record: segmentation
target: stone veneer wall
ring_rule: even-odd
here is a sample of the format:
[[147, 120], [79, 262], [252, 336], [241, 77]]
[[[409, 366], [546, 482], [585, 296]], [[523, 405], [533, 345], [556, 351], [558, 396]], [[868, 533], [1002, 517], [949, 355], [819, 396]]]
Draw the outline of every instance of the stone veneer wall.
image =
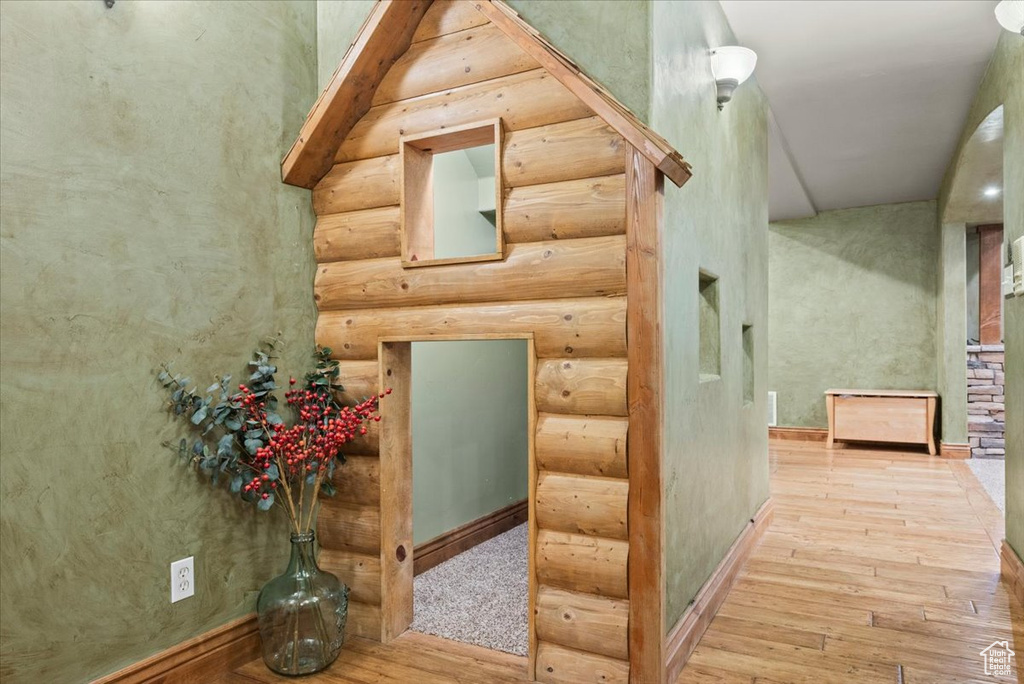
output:
[[967, 372], [968, 394], [968, 432], [972, 458], [1005, 458], [1004, 359], [1004, 345], [968, 345], [967, 350], [968, 355]]

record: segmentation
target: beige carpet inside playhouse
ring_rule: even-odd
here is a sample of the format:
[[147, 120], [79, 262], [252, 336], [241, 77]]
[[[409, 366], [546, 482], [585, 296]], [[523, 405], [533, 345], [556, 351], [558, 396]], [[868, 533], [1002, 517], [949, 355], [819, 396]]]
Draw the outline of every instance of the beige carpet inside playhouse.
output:
[[523, 524], [446, 561], [416, 577], [414, 581], [414, 618], [411, 630], [523, 656], [528, 655], [528, 550], [527, 525]]

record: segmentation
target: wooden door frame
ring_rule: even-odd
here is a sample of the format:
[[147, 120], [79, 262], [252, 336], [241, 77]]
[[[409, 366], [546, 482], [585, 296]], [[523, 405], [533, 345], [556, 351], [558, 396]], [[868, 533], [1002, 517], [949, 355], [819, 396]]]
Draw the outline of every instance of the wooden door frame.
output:
[[1004, 235], [1004, 227], [1002, 223], [980, 225], [976, 227], [979, 238], [978, 298], [979, 344], [984, 345], [994, 345], [1003, 343], [1002, 322], [1003, 295], [1002, 290], [1003, 271], [1002, 250]]
[[537, 468], [535, 454], [535, 439], [537, 416], [535, 393], [537, 358], [533, 333], [512, 332], [478, 334], [390, 336], [378, 338], [379, 384], [381, 391], [390, 387], [392, 393], [380, 406], [380, 493], [381, 641], [386, 644], [407, 630], [413, 618], [414, 549], [412, 531], [412, 500], [411, 351], [413, 342], [495, 340], [527, 340], [528, 407], [527, 412], [528, 456], [528, 615], [529, 637], [528, 677], [534, 680], [537, 643], [535, 624], [535, 605], [537, 586], [535, 553], [537, 533], [536, 508]]

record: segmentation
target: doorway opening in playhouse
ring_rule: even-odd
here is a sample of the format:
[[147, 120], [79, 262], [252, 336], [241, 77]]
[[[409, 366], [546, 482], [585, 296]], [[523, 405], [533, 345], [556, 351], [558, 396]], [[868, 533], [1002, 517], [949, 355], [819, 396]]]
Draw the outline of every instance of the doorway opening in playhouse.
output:
[[[529, 504], [534, 485], [532, 448], [534, 351], [531, 338], [488, 335], [447, 339], [389, 340], [381, 344], [383, 382], [395, 389], [381, 435], [382, 540], [385, 558], [393, 546], [396, 553], [393, 571], [383, 568], [383, 621], [392, 623], [394, 637], [406, 629], [524, 657], [530, 652], [530, 582], [532, 563]], [[411, 563], [397, 560], [403, 549], [412, 549]]]

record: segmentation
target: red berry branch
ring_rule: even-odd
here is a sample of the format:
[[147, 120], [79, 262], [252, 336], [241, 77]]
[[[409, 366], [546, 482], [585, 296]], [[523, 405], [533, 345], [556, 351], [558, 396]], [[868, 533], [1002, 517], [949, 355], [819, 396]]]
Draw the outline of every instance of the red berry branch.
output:
[[[251, 365], [255, 369], [248, 382], [238, 384], [238, 392], [228, 394], [228, 375], [207, 390], [207, 394], [220, 389], [220, 402], [214, 405], [212, 396], [202, 397], [188, 387], [188, 379], [172, 376], [166, 366], [159, 378], [166, 388], [172, 389], [171, 406], [175, 414], [186, 416], [202, 433], [194, 443], [188, 461], [210, 474], [215, 484], [220, 473], [231, 476], [230, 490], [263, 510], [269, 510], [275, 503], [285, 508], [296, 533], [312, 530], [319, 493], [334, 494], [331, 479], [336, 463], [344, 462], [342, 447], [366, 432], [368, 421], [381, 421], [377, 403], [392, 390], [368, 398], [354, 406], [342, 406], [335, 400], [335, 393], [343, 388], [337, 383], [338, 363], [330, 359], [331, 349], [320, 348], [317, 352], [317, 369], [306, 375], [303, 387], [292, 377], [284, 397], [296, 420], [289, 426], [276, 412], [278, 402], [272, 391], [278, 389], [273, 377], [276, 370], [266, 353], [259, 351]], [[215, 452], [206, 442], [209, 434], [219, 437]], [[183, 439], [178, 447], [183, 456], [188, 456], [187, 441]]]
[[[366, 420], [381, 421], [377, 412], [379, 399], [390, 393], [389, 389], [352, 407], [338, 405], [327, 392], [318, 392], [308, 388], [288, 390], [285, 394], [287, 403], [295, 408], [300, 420], [290, 427], [280, 424], [272, 424], [268, 419], [265, 401], [260, 401], [250, 388], [243, 384], [239, 388], [248, 419], [260, 424], [268, 439], [267, 445], [256, 450], [253, 460], [255, 475], [242, 489], [257, 492], [262, 499], [268, 499], [280, 485], [285, 495], [285, 503], [297, 532], [311, 529], [314, 505], [324, 480], [343, 445], [367, 433]], [[305, 486], [311, 479], [312, 493], [306, 506]], [[298, 496], [295, 495], [294, 483], [298, 483]], [[290, 378], [293, 387], [297, 380]]]

